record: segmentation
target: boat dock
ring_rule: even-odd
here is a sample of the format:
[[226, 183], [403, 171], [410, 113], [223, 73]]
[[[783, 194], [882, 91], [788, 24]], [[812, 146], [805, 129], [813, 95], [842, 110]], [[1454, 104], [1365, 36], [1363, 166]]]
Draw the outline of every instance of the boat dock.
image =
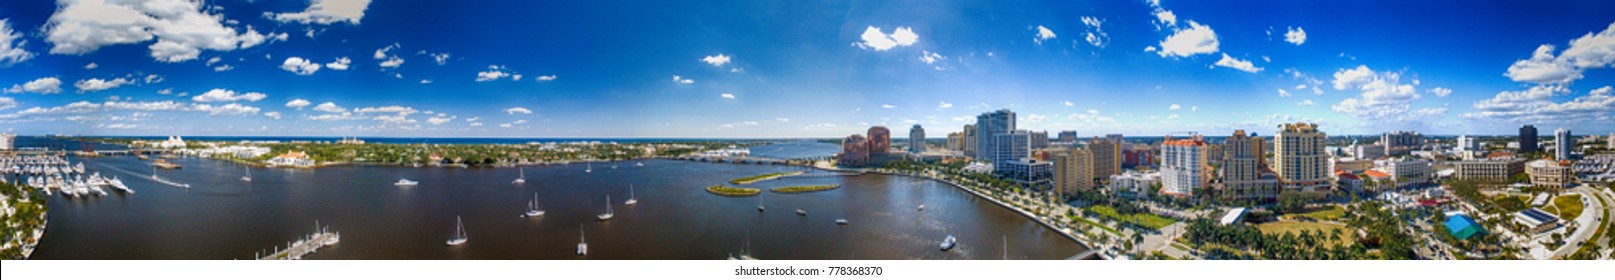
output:
[[300, 260], [304, 256], [311, 254], [324, 247], [334, 245], [340, 242], [340, 234], [337, 232], [328, 231], [328, 228], [319, 227], [316, 221], [316, 228], [319, 229], [315, 233], [302, 237], [295, 241], [289, 243], [283, 248], [278, 247], [271, 250], [272, 253], [265, 255], [255, 253], [255, 260]]

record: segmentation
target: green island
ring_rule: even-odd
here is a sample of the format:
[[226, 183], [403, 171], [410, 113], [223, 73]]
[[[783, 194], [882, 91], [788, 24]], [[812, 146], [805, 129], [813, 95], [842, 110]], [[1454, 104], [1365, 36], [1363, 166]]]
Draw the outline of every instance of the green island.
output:
[[[125, 146], [135, 149], [166, 152], [231, 161], [243, 164], [262, 165], [269, 159], [294, 151], [303, 152], [316, 163], [315, 167], [338, 165], [375, 165], [471, 167], [569, 163], [576, 162], [615, 161], [638, 159], [678, 157], [702, 151], [734, 146], [747, 147], [769, 143], [765, 141], [740, 141], [674, 140], [659, 142], [624, 142], [571, 140], [539, 141], [517, 144], [355, 143], [297, 140], [273, 141], [185, 141], [188, 148], [167, 149], [154, 147], [152, 138], [119, 138], [85, 137], [86, 141]], [[210, 148], [227, 146], [262, 147], [270, 151], [260, 155], [248, 156], [227, 152], [219, 152]]]
[[707, 192], [723, 196], [754, 196], [761, 193], [761, 189], [749, 188], [744, 188], [730, 187], [719, 184], [720, 185], [713, 185], [706, 188]]
[[806, 185], [802, 186], [795, 186], [779, 187], [770, 189], [771, 192], [784, 194], [816, 192], [836, 189], [840, 187], [840, 185]]
[[801, 171], [797, 171], [795, 172], [780, 172], [764, 174], [730, 180], [729, 183], [739, 185], [754, 183], [755, 182], [773, 179], [781, 177], [805, 174], [807, 172]]
[[0, 260], [18, 260], [28, 258], [33, 248], [38, 242], [45, 225], [47, 206], [43, 195], [16, 185], [0, 181], [0, 199], [5, 203], [0, 208], [0, 212], [10, 212], [10, 215], [5, 215], [0, 223], [0, 249]]

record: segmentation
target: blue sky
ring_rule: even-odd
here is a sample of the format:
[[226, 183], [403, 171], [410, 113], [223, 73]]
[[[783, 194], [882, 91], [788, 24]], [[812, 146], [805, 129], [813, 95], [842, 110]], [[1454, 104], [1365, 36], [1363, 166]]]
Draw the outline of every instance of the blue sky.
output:
[[205, 6], [183, 1], [61, 0], [0, 2], [0, 130], [23, 134], [150, 135], [313, 135], [485, 137], [837, 137], [864, 131], [869, 125], [886, 125], [902, 132], [917, 122], [935, 137], [954, 131], [980, 113], [1006, 107], [1019, 113], [1023, 129], [1076, 130], [1083, 136], [1113, 133], [1149, 135], [1186, 131], [1225, 136], [1238, 128], [1269, 135], [1279, 122], [1316, 121], [1330, 134], [1365, 134], [1406, 128], [1432, 134], [1506, 134], [1527, 123], [1549, 131], [1563, 126], [1583, 135], [1615, 131], [1615, 3], [1610, 1], [1354, 1], [1350, 3], [1279, 1], [705, 1], [694, 2], [586, 1], [483, 1], [472, 5], [462, 1], [209, 1]]

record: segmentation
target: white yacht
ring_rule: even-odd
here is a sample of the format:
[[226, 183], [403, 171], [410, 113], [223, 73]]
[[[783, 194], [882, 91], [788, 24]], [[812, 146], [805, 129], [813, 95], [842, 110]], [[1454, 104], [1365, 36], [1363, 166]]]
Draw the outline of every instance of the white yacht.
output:
[[463, 227], [463, 224], [460, 217], [457, 215], [456, 232], [454, 237], [446, 241], [446, 246], [455, 246], [464, 244], [468, 241], [468, 237]]
[[107, 180], [107, 182], [114, 188], [120, 191], [130, 194], [134, 194], [136, 192], [126, 186], [121, 180], [116, 177]]
[[614, 214], [611, 208], [609, 194], [606, 198], [606, 212], [597, 216], [598, 220], [603, 221], [607, 221], [614, 217]]
[[642, 167], [644, 166], [643, 162], [636, 162], [635, 165], [637, 167]]
[[582, 256], [587, 254], [587, 250], [586, 237], [583, 229], [580, 224], [580, 243], [578, 243], [577, 248], [576, 255]]
[[251, 182], [252, 178], [250, 172], [250, 167], [246, 167], [244, 166], [245, 173], [240, 179], [241, 181], [246, 182]]
[[917, 208], [917, 211], [923, 211], [925, 209], [925, 205], [923, 204], [919, 204]]
[[518, 178], [513, 180], [512, 183], [515, 184], [523, 184], [526, 182], [525, 177], [524, 169], [519, 168], [519, 170], [520, 174]]
[[537, 193], [535, 192], [534, 199], [528, 204], [529, 208], [524, 215], [524, 217], [538, 217], [544, 215], [546, 211], [539, 210], [537, 207]]
[[942, 242], [940, 245], [940, 249], [943, 251], [949, 250], [955, 247], [957, 239], [952, 235], [948, 235]]
[[803, 216], [807, 215], [807, 211], [803, 210], [805, 209], [796, 209], [796, 213], [799, 215]]
[[406, 179], [402, 178], [398, 181], [393, 184], [396, 186], [414, 186], [418, 185], [418, 181], [413, 181]]
[[628, 206], [633, 206], [637, 204], [637, 199], [635, 198], [633, 185], [631, 183], [630, 186], [630, 199], [626, 200], [624, 204]]
[[849, 224], [848, 220], [844, 219], [836, 219], [835, 222], [836, 224], [841, 225], [845, 225]]

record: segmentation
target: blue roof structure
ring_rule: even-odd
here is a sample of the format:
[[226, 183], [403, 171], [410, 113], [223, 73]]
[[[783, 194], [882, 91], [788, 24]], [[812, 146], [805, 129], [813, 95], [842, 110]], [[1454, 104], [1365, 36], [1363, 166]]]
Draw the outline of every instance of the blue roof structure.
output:
[[1486, 232], [1484, 228], [1471, 218], [1466, 215], [1458, 214], [1460, 215], [1453, 215], [1444, 223], [1450, 234], [1460, 240], [1466, 240], [1475, 236], [1484, 235]]

